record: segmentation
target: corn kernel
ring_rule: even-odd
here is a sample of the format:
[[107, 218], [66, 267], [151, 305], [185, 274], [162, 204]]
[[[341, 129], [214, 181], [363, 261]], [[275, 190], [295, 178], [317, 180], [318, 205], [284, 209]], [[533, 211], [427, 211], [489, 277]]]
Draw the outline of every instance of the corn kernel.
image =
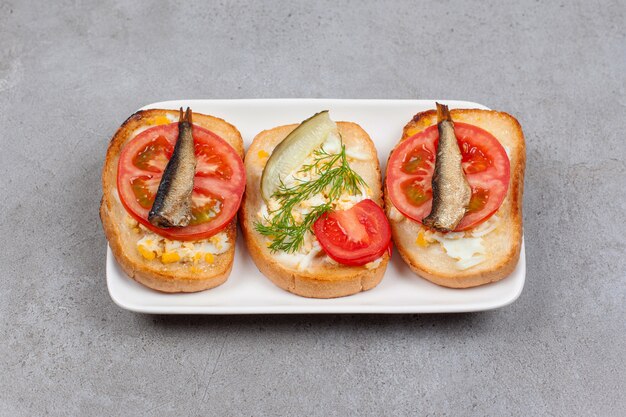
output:
[[198, 252], [196, 252], [191, 259], [193, 260], [193, 264], [196, 265], [198, 265], [198, 261], [199, 263], [201, 258], [202, 260], [202, 253]]
[[417, 245], [421, 247], [427, 247], [429, 243], [425, 238], [423, 230], [420, 230], [417, 237], [416, 242]]
[[166, 264], [176, 262], [180, 260], [180, 255], [176, 252], [164, 252], [161, 257], [161, 261]]
[[269, 153], [264, 150], [260, 150], [258, 153], [259, 160], [260, 159], [264, 159], [269, 157]]
[[152, 260], [155, 259], [155, 254], [153, 251], [149, 250], [145, 247], [143, 245], [139, 245], [138, 248], [138, 250], [143, 257], [148, 260]]
[[406, 135], [407, 137], [411, 137], [420, 132], [423, 129], [417, 128], [412, 128], [407, 130]]
[[216, 236], [212, 236], [209, 240], [218, 250], [221, 250], [223, 248], [222, 239], [219, 238], [218, 235], [214, 235]]
[[149, 120], [148, 123], [150, 125], [156, 125], [169, 124], [172, 122], [165, 116], [158, 116]]
[[214, 258], [213, 254], [209, 253], [206, 253], [205, 258], [205, 262], [209, 263], [213, 263], [214, 262]]

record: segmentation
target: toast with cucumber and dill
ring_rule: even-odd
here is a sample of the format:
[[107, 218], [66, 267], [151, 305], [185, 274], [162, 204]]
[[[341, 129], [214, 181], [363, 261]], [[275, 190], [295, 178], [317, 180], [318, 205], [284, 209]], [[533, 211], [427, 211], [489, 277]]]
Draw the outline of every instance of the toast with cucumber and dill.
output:
[[437, 103], [437, 109], [416, 114], [404, 128], [402, 138], [389, 155], [385, 183], [385, 207], [391, 225], [394, 242], [402, 258], [416, 274], [439, 285], [454, 288], [474, 287], [503, 279], [513, 271], [519, 259], [522, 240], [522, 201], [525, 164], [525, 143], [521, 127], [515, 118], [504, 112], [473, 109], [452, 109]]
[[240, 211], [242, 232], [250, 254], [259, 270], [280, 288], [301, 296], [315, 298], [330, 298], [346, 296], [373, 288], [382, 280], [390, 255], [391, 230], [383, 211], [382, 180], [376, 149], [368, 134], [357, 124], [349, 122], [334, 122], [327, 111], [323, 111], [298, 124], [282, 126], [261, 132], [254, 139], [246, 154], [245, 163], [247, 186]]
[[103, 195], [100, 210], [102, 224], [112, 252], [118, 263], [127, 275], [145, 286], [164, 292], [193, 292], [212, 288], [226, 281], [232, 269], [236, 236], [236, 216], [245, 186], [245, 174], [243, 164], [243, 143], [240, 133], [234, 126], [219, 118], [192, 112], [189, 108], [184, 113], [181, 107], [180, 111], [154, 109], [137, 112], [126, 120], [112, 138], [108, 148], [102, 175]]

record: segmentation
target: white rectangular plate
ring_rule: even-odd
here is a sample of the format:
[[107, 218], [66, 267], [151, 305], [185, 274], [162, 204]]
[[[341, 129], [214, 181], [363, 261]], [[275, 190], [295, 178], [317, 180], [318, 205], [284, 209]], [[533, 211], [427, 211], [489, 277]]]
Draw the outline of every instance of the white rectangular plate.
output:
[[[507, 305], [516, 300], [522, 291], [525, 279], [525, 252], [523, 243], [518, 265], [510, 276], [498, 282], [472, 289], [450, 289], [437, 286], [413, 274], [395, 251], [381, 283], [375, 289], [347, 297], [332, 299], [308, 299], [291, 294], [275, 286], [260, 273], [249, 256], [241, 236], [237, 242], [233, 270], [227, 282], [217, 288], [193, 294], [166, 294], [154, 291], [137, 283], [124, 274], [108, 248], [106, 269], [109, 294], [117, 305], [128, 310], [145, 313], [180, 314], [283, 314], [306, 313], [440, 313], [490, 310]], [[318, 111], [329, 109], [333, 120], [357, 122], [368, 132], [376, 145], [383, 173], [388, 155], [401, 136], [403, 126], [418, 112], [435, 108], [435, 100], [346, 100], [324, 99], [247, 99], [243, 100], [184, 100], [155, 103], [142, 108], [176, 109], [188, 106], [197, 112], [213, 115], [224, 119], [240, 130], [247, 148], [256, 134], [263, 130], [286, 124], [300, 122]], [[462, 101], [437, 100], [454, 108], [487, 108], [480, 104]]]

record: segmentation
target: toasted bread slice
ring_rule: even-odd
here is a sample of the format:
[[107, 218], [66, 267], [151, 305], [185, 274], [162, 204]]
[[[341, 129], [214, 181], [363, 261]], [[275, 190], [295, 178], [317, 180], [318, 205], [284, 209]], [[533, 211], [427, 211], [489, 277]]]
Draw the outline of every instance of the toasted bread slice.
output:
[[[275, 128], [261, 132], [254, 139], [246, 154], [245, 163], [247, 178], [247, 186], [240, 212], [241, 225], [244, 238], [251, 256], [260, 271], [279, 287], [297, 295], [314, 298], [332, 298], [350, 295], [373, 288], [381, 281], [390, 256], [385, 252], [380, 261], [364, 266], [347, 266], [328, 261], [328, 257], [323, 252], [304, 270], [282, 262], [280, 258], [268, 248], [268, 239], [255, 230], [254, 224], [261, 219], [258, 214], [265, 204], [260, 192], [260, 184], [261, 176], [269, 155], [273, 150], [297, 125], [294, 124]], [[382, 189], [380, 168], [376, 150], [368, 134], [358, 124], [346, 122], [337, 122], [344, 143], [348, 151], [353, 150], [364, 156], [363, 160], [350, 160], [350, 165], [367, 183], [372, 193], [371, 199], [382, 206]]]
[[[464, 288], [477, 286], [500, 280], [510, 274], [518, 262], [522, 238], [522, 201], [525, 164], [525, 148], [524, 137], [520, 126], [516, 119], [507, 113], [474, 109], [466, 110], [450, 110], [453, 121], [476, 125], [489, 132], [500, 141], [509, 156], [511, 170], [509, 187], [506, 197], [496, 213], [497, 225], [493, 231], [482, 237], [482, 243], [486, 250], [485, 261], [466, 269], [459, 269], [456, 265], [456, 260], [450, 257], [439, 243], [420, 245], [417, 241], [418, 234], [425, 228], [421, 224], [403, 216], [394, 206], [385, 189], [385, 198], [386, 212], [389, 218], [394, 242], [401, 256], [415, 273], [439, 285], [455, 288]], [[437, 123], [436, 111], [427, 111], [418, 114], [405, 126], [401, 141], [405, 140], [428, 127]]]
[[[223, 253], [214, 256], [212, 263], [175, 262], [166, 264], [157, 258], [150, 260], [143, 257], [137, 247], [137, 243], [146, 233], [144, 229], [138, 227], [121, 203], [116, 185], [119, 155], [123, 146], [141, 131], [150, 126], [178, 121], [178, 111], [153, 109], [137, 112], [126, 120], [110, 141], [102, 174], [103, 195], [100, 208], [100, 215], [105, 233], [114, 256], [125, 273], [130, 277], [148, 287], [165, 292], [194, 292], [216, 287], [227, 280], [233, 265], [236, 235], [236, 216], [224, 230], [230, 243], [229, 249]], [[193, 123], [213, 132], [229, 143], [239, 155], [243, 158], [243, 142], [239, 131], [233, 126], [221, 119], [206, 115], [193, 113]]]

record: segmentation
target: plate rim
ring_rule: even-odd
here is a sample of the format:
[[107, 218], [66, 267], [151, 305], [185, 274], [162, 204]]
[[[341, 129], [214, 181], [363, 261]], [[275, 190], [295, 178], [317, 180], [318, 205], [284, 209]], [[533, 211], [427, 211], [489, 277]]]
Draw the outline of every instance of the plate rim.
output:
[[[111, 298], [116, 305], [123, 309], [137, 313], [150, 314], [237, 315], [244, 315], [265, 314], [272, 315], [295, 314], [447, 314], [489, 311], [505, 307], [515, 302], [520, 296], [525, 285], [526, 268], [524, 238], [520, 250], [520, 257], [516, 265], [516, 269], [521, 267], [521, 278], [512, 296], [504, 299], [499, 303], [491, 303], [485, 306], [486, 302], [476, 303], [471, 306], [465, 305], [452, 306], [378, 305], [355, 305], [339, 306], [330, 304], [326, 306], [296, 306], [292, 305], [262, 306], [162, 306], [144, 306], [123, 301], [112, 291], [110, 283], [113, 278], [109, 272], [113, 262], [117, 263], [107, 243], [107, 249], [106, 270], [108, 291]], [[329, 303], [336, 299], [327, 299]], [[461, 291], [464, 289], [452, 289]], [[294, 297], [301, 297], [293, 294]]]
[[[114, 303], [121, 308], [133, 312], [145, 314], [177, 314], [226, 315], [253, 315], [314, 314], [440, 314], [488, 311], [505, 307], [516, 301], [520, 296], [525, 285], [526, 274], [525, 243], [523, 233], [519, 259], [512, 274], [519, 268], [520, 277], [516, 282], [514, 289], [510, 296], [494, 302], [482, 301], [456, 305], [370, 305], [366, 304], [344, 305], [333, 305], [332, 301], [337, 299], [328, 299], [329, 306], [294, 305], [250, 306], [243, 305], [235, 306], [188, 305], [184, 306], [154, 306], [137, 304], [120, 299], [112, 287], [113, 274], [112, 269], [116, 261], [107, 242], [106, 266], [105, 270], [108, 293]], [[183, 101], [188, 103], [199, 102], [239, 103], [252, 102], [259, 103], [326, 102], [392, 104], [404, 104], [412, 102], [444, 102], [455, 107], [490, 109], [483, 105], [472, 101], [443, 99], [439, 100], [427, 99], [356, 99], [334, 98], [253, 98], [221, 99], [178, 99], [154, 102], [141, 107], [137, 111], [158, 107], [165, 108], [174, 108], [175, 104]], [[294, 297], [301, 298], [300, 296], [293, 294]], [[452, 289], [454, 290], [463, 291], [463, 289]], [[394, 253], [399, 256], [395, 248]], [[122, 272], [128, 279], [132, 279]]]

